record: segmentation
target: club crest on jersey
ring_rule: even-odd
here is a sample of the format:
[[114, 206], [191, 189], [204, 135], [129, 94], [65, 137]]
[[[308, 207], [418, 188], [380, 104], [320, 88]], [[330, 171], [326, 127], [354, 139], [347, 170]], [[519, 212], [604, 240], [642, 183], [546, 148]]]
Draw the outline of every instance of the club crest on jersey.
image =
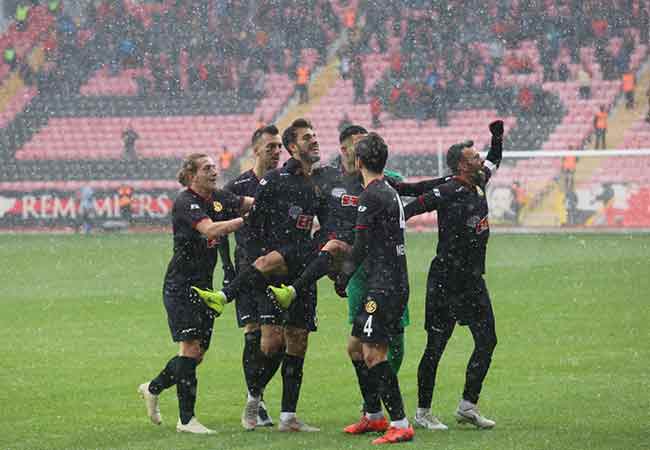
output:
[[331, 195], [336, 198], [338, 198], [346, 194], [346, 189], [344, 188], [340, 188], [333, 188], [331, 192]]
[[196, 209], [200, 209], [200, 206], [197, 204], [190, 204], [190, 209], [192, 210]]
[[369, 298], [365, 305], [365, 311], [369, 314], [373, 314], [377, 309], [377, 304], [373, 299]]
[[341, 205], [344, 206], [358, 206], [359, 201], [357, 196], [354, 196], [346, 194], [341, 196]]
[[297, 206], [295, 205], [290, 207], [288, 213], [290, 218], [296, 219], [302, 214], [303, 210], [300, 206]]
[[213, 204], [213, 208], [215, 212], [221, 212], [223, 209], [223, 204], [218, 201], [214, 201]]
[[366, 211], [367, 209], [367, 207], [363, 205], [360, 205], [358, 208], [358, 212], [362, 213]]

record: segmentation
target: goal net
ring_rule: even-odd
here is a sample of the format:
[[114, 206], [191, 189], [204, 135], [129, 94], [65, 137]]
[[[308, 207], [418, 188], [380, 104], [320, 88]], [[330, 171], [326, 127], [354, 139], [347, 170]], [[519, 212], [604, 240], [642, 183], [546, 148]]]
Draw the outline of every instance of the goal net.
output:
[[[635, 150], [522, 151], [504, 152], [504, 158], [500, 167], [490, 182], [486, 194], [488, 198], [492, 228], [506, 228], [524, 232], [531, 231], [619, 230], [623, 231], [650, 230], [650, 149]], [[416, 228], [435, 225], [435, 212], [418, 218], [409, 224]]]

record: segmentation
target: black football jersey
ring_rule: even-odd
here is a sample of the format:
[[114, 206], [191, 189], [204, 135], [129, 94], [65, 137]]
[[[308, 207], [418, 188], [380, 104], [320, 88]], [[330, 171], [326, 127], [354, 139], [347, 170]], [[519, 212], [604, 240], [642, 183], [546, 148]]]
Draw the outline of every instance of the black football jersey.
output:
[[409, 285], [408, 279], [405, 240], [406, 221], [402, 202], [398, 193], [384, 178], [371, 182], [361, 194], [359, 200], [356, 230], [367, 230], [368, 238], [368, 253], [364, 262], [364, 267], [368, 276], [368, 290], [380, 290], [408, 295]]
[[241, 197], [226, 191], [220, 190], [214, 192], [210, 198], [205, 198], [190, 189], [186, 189], [179, 194], [174, 202], [172, 210], [173, 244], [173, 255], [166, 272], [165, 279], [165, 284], [180, 287], [194, 285], [203, 288], [212, 288], [213, 273], [218, 257], [218, 240], [208, 239], [195, 229], [196, 224], [207, 218], [215, 222], [233, 219], [239, 216], [242, 203]]

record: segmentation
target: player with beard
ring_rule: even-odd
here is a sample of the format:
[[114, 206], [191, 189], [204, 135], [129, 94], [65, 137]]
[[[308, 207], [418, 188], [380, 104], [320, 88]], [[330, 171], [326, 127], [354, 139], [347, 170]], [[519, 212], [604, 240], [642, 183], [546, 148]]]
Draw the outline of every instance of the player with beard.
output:
[[[297, 119], [283, 133], [283, 144], [291, 156], [282, 168], [268, 172], [260, 181], [255, 197], [255, 202], [247, 221], [252, 239], [246, 245], [247, 254], [255, 258], [253, 264], [244, 267], [231, 283], [218, 292], [196, 289], [209, 307], [220, 308], [225, 303], [242, 295], [247, 286], [258, 294], [265, 291], [267, 284], [275, 282], [291, 283], [315, 255], [316, 249], [310, 233], [315, 216], [322, 218], [327, 209], [321, 195], [311, 179], [313, 165], [320, 159], [318, 140], [310, 122], [304, 119]], [[270, 359], [282, 359], [283, 392], [279, 431], [319, 431], [319, 429], [306, 424], [297, 419], [296, 411], [302, 380], [304, 358], [306, 353], [309, 333], [316, 330], [316, 287], [314, 283], [310, 289], [306, 289], [291, 305], [279, 304], [266, 300], [257, 303], [261, 327], [261, 351]], [[248, 429], [254, 429], [261, 397], [250, 395], [247, 403], [243, 423], [249, 423]]]
[[[343, 258], [349, 255], [354, 241], [354, 228], [356, 224], [358, 201], [359, 197], [364, 190], [363, 179], [355, 164], [356, 157], [355, 145], [368, 135], [366, 129], [357, 125], [350, 125], [340, 133], [340, 155], [332, 165], [315, 170], [314, 180], [328, 200], [328, 213], [324, 220], [320, 220], [320, 229], [316, 235], [320, 245], [320, 252], [296, 281], [290, 286], [268, 286], [268, 296], [284, 303], [292, 301], [301, 290], [311, 285], [328, 273], [332, 274], [340, 271]], [[363, 267], [359, 267], [347, 286], [349, 323], [353, 324], [367, 296], [367, 275]], [[404, 183], [397, 173], [384, 170], [384, 178], [400, 195], [409, 196], [420, 195], [445, 182], [447, 178], [432, 179], [414, 183]], [[368, 368], [363, 360], [362, 343], [356, 336], [349, 335], [347, 350], [360, 383], [364, 386], [368, 373]], [[389, 343], [388, 360], [395, 373], [399, 372], [404, 353], [404, 332], [392, 335]], [[345, 428], [345, 433], [358, 434], [373, 431], [385, 431], [372, 428], [375, 423], [367, 421], [366, 406], [364, 405], [362, 417], [359, 422]], [[402, 328], [409, 325], [408, 306], [401, 319]], [[383, 426], [387, 427], [386, 421]]]
[[454, 176], [451, 180], [417, 199], [404, 208], [407, 219], [415, 215], [434, 210], [438, 213], [438, 243], [436, 255], [431, 263], [427, 284], [425, 328], [428, 336], [426, 347], [418, 368], [418, 405], [415, 422], [426, 427], [432, 417], [430, 410], [438, 365], [456, 323], [469, 326], [475, 346], [467, 367], [464, 391], [455, 414], [459, 423], [468, 423], [480, 428], [493, 428], [496, 422], [481, 415], [477, 405], [483, 382], [487, 374], [497, 341], [494, 316], [490, 299], [484, 279], [486, 249], [489, 236], [488, 207], [486, 196], [486, 185], [497, 169], [502, 159], [503, 121], [495, 121], [489, 125], [492, 136], [491, 147], [484, 162], [474, 148], [472, 140], [451, 146], [447, 153], [447, 163]]
[[[248, 290], [244, 285], [244, 290], [236, 299], [236, 314], [239, 327], [244, 329], [244, 344], [242, 362], [249, 397], [260, 397], [259, 410], [256, 426], [272, 426], [273, 422], [267, 412], [262, 393], [266, 385], [274, 375], [282, 362], [280, 358], [270, 359], [261, 351], [260, 346], [261, 334], [259, 322], [258, 303], [259, 299], [255, 298], [255, 290]], [[258, 128], [253, 134], [251, 141], [255, 160], [253, 168], [227, 183], [224, 189], [237, 195], [254, 197], [260, 181], [267, 172], [277, 168], [282, 147], [282, 142], [277, 128], [274, 124]], [[252, 239], [250, 226], [245, 225], [235, 233], [236, 244], [235, 253], [235, 261], [237, 272], [242, 271], [254, 261], [247, 253], [247, 243]], [[228, 242], [226, 237], [223, 247], [226, 255], [222, 255], [224, 266], [224, 275], [228, 272], [225, 268], [231, 266]], [[237, 275], [233, 269], [225, 279], [226, 286]], [[242, 424], [245, 429], [250, 429], [251, 423], [247, 419], [244, 411]]]
[[144, 400], [149, 418], [155, 425], [162, 422], [158, 398], [162, 391], [176, 384], [179, 406], [179, 417], [176, 427], [177, 431], [200, 434], [213, 434], [214, 430], [208, 429], [195, 418], [194, 408], [196, 400], [197, 382], [196, 371], [210, 345], [214, 319], [221, 314], [223, 308], [208, 309], [189, 287], [194, 285], [206, 290], [212, 287], [213, 273], [217, 261], [218, 243], [221, 237], [240, 228], [243, 224], [242, 214], [250, 209], [253, 199], [217, 189], [218, 174], [214, 160], [206, 154], [194, 153], [185, 158], [178, 174], [178, 181], [187, 188], [177, 196], [172, 209], [173, 241], [173, 255], [166, 272], [163, 289], [163, 298], [173, 342], [179, 342], [179, 353], [168, 361], [165, 367], [156, 378], [139, 386], [138, 391]]

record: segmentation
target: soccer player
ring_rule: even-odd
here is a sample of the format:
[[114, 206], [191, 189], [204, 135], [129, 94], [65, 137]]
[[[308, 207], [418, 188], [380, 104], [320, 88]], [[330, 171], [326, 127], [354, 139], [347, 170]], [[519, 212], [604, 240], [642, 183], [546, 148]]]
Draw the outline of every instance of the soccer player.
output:
[[[355, 165], [355, 145], [369, 133], [360, 125], [350, 125], [341, 132], [339, 139], [341, 145], [340, 154], [334, 164], [315, 171], [314, 180], [328, 200], [328, 213], [321, 222], [317, 237], [321, 249], [318, 255], [296, 281], [290, 286], [277, 287], [269, 286], [269, 296], [283, 302], [289, 302], [296, 296], [296, 292], [314, 283], [322, 276], [340, 271], [342, 259], [350, 253], [354, 238], [354, 228], [356, 224], [359, 195], [364, 191], [363, 179]], [[353, 323], [367, 296], [367, 275], [363, 267], [360, 267], [349, 282], [347, 290], [349, 323]], [[385, 179], [401, 194], [408, 196], [420, 195], [445, 182], [445, 179], [435, 179], [422, 181], [418, 183], [403, 183], [396, 173], [384, 170]], [[393, 335], [389, 343], [388, 360], [395, 373], [399, 372], [404, 353], [404, 333]], [[358, 377], [366, 376], [367, 368], [363, 360], [360, 339], [351, 335], [348, 340], [348, 353]], [[364, 414], [359, 423], [345, 428], [346, 432], [355, 434], [371, 431], [366, 429], [368, 423]], [[401, 319], [403, 328], [409, 324], [408, 308], [407, 306]]]
[[488, 207], [485, 190], [486, 185], [500, 164], [502, 156], [503, 121], [494, 121], [489, 127], [492, 135], [491, 147], [484, 162], [474, 148], [472, 140], [453, 145], [447, 151], [447, 163], [454, 176], [451, 180], [405, 206], [406, 219], [423, 212], [437, 210], [439, 235], [436, 257], [431, 262], [427, 283], [425, 328], [428, 336], [426, 347], [418, 368], [418, 405], [415, 422], [427, 427], [432, 418], [430, 410], [438, 365], [456, 323], [469, 326], [475, 346], [467, 367], [464, 391], [455, 414], [458, 422], [471, 424], [479, 428], [493, 428], [496, 422], [481, 415], [477, 406], [483, 382], [487, 374], [497, 341], [494, 316], [488, 291], [484, 280], [486, 248], [489, 236]]
[[214, 319], [221, 314], [224, 306], [208, 309], [191, 289], [192, 285], [207, 289], [212, 288], [213, 274], [217, 258], [217, 243], [221, 237], [240, 228], [244, 221], [240, 216], [250, 210], [253, 200], [249, 197], [242, 197], [217, 189], [218, 172], [214, 160], [206, 154], [194, 153], [183, 160], [178, 176], [179, 182], [186, 187], [175, 200], [172, 211], [173, 239], [173, 255], [166, 272], [163, 289], [163, 298], [173, 342], [179, 342], [179, 353], [170, 360], [156, 378], [139, 386], [138, 391], [144, 399], [149, 418], [155, 425], [162, 422], [157, 396], [164, 390], [176, 384], [179, 404], [179, 417], [176, 427], [177, 431], [201, 434], [214, 434], [214, 430], [208, 429], [196, 419], [194, 411], [197, 387], [196, 368], [203, 358], [210, 345]]
[[[241, 296], [245, 285], [259, 293], [264, 293], [268, 282], [282, 282], [289, 283], [296, 278], [316, 252], [311, 233], [314, 218], [323, 214], [325, 207], [322, 197], [311, 179], [313, 165], [320, 159], [318, 140], [310, 122], [304, 119], [297, 119], [284, 131], [282, 141], [291, 157], [282, 168], [268, 172], [260, 181], [255, 197], [255, 202], [247, 222], [255, 239], [247, 244], [249, 254], [258, 256], [252, 264], [243, 268], [231, 283], [219, 292], [196, 290], [209, 307], [218, 306]], [[283, 431], [319, 431], [319, 429], [306, 424], [297, 419], [296, 410], [302, 379], [304, 358], [306, 353], [309, 333], [316, 330], [316, 286], [314, 284], [290, 304], [277, 304], [269, 301], [257, 302], [261, 326], [261, 350], [268, 357], [282, 360], [283, 391], [282, 396], [282, 408], [278, 430]], [[260, 395], [251, 395], [248, 400], [243, 423], [248, 421], [251, 430], [256, 422], [260, 400]]]
[[[363, 307], [358, 313], [352, 328], [352, 334], [362, 342], [362, 352], [368, 375], [359, 381], [367, 410], [366, 417], [369, 424], [367, 431], [387, 431], [383, 436], [374, 440], [373, 444], [394, 443], [413, 440], [414, 432], [406, 417], [397, 376], [387, 361], [388, 345], [392, 336], [403, 333], [401, 318], [408, 301], [409, 285], [404, 237], [405, 219], [402, 203], [398, 193], [384, 179], [383, 172], [388, 154], [387, 146], [379, 135], [372, 133], [355, 145], [356, 165], [363, 177], [365, 189], [359, 198], [355, 239], [350, 257], [345, 261], [336, 281], [336, 289], [339, 295], [345, 296], [345, 290], [350, 279], [360, 265], [364, 263], [368, 279], [368, 291]], [[390, 427], [383, 415], [381, 401], [386, 408], [391, 419]]]
[[[260, 396], [266, 384], [274, 375], [281, 363], [281, 358], [269, 359], [262, 353], [260, 347], [261, 333], [259, 322], [258, 303], [259, 299], [255, 298], [256, 291], [247, 289], [244, 285], [244, 290], [235, 300], [238, 325], [244, 329], [244, 345], [242, 359], [243, 369], [248, 391], [248, 395], [253, 397]], [[282, 147], [282, 142], [277, 128], [274, 124], [258, 128], [251, 138], [255, 160], [254, 167], [227, 183], [224, 189], [237, 195], [254, 197], [260, 181], [267, 172], [277, 168]], [[242, 271], [255, 260], [247, 253], [247, 244], [253, 237], [249, 226], [245, 225], [235, 233], [236, 242], [235, 261], [237, 271]], [[272, 426], [273, 422], [268, 414], [263, 400], [260, 400], [256, 426]], [[252, 429], [244, 411], [242, 416], [244, 429]]]

